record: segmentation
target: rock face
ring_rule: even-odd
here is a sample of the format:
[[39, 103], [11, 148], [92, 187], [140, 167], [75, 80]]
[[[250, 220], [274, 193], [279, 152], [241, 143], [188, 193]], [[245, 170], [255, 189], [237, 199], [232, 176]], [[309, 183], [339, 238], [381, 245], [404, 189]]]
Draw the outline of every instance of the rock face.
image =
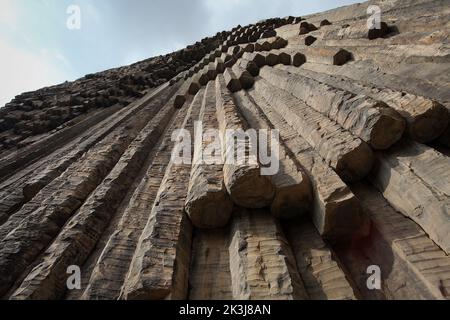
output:
[[[0, 299], [194, 299], [450, 299], [450, 75], [450, 8], [445, 0], [389, 0], [381, 2], [371, 1], [307, 16], [270, 19], [216, 34], [179, 51], [48, 88], [21, 94], [0, 110]], [[380, 30], [367, 29], [367, 6], [380, 5], [383, 19]], [[381, 289], [371, 290], [367, 285], [369, 267], [380, 267]], [[80, 288], [73, 289], [67, 285], [73, 266], [79, 267]], [[278, 164], [276, 172], [263, 174], [273, 163]], [[265, 146], [260, 137], [272, 142]]]

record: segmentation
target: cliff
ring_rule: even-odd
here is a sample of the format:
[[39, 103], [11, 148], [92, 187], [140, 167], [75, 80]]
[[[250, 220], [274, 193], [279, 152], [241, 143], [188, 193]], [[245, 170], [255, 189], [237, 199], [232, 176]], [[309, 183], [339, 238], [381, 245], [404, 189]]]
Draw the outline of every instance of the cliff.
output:
[[[450, 1], [426, 0], [390, 0], [379, 3], [370, 1], [303, 17], [275, 18], [221, 32], [177, 52], [88, 76], [78, 80], [20, 95], [0, 110], [0, 297], [7, 299], [332, 299], [448, 299], [450, 295], [450, 141], [449, 115], [450, 101]], [[178, 163], [172, 155], [180, 129], [194, 137], [197, 120], [202, 122], [202, 133], [215, 129], [222, 138], [230, 131], [267, 130], [279, 133], [279, 171], [269, 176], [260, 173], [268, 165], [262, 157], [251, 158], [251, 140], [245, 147], [245, 163], [205, 163], [197, 160], [214, 143], [208, 139], [195, 144], [189, 140], [193, 161]], [[382, 22], [377, 30], [367, 29], [368, 6], [379, 5]], [[70, 266], [80, 267], [81, 289], [71, 290], [67, 288]], [[373, 290], [368, 283], [374, 266], [381, 271], [381, 288]], [[226, 140], [219, 138], [219, 160], [230, 150]]]

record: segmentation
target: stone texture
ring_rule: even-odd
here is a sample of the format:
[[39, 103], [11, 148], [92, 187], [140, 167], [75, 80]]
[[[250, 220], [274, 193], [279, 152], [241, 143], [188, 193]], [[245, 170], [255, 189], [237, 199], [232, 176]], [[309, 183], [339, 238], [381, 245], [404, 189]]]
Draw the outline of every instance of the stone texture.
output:
[[288, 124], [272, 105], [271, 105], [262, 97], [252, 90], [249, 93], [251, 97], [257, 104], [260, 110], [255, 107], [251, 109], [251, 104], [247, 104], [248, 108], [256, 117], [264, 119], [268, 126], [280, 130], [280, 135], [283, 140], [290, 151], [292, 158], [298, 161], [307, 173], [312, 184], [314, 201], [313, 208], [310, 213], [313, 223], [321, 235], [325, 238], [334, 240], [342, 238], [357, 237], [357, 235], [365, 235], [368, 231], [367, 229], [369, 221], [367, 214], [363, 212], [357, 199], [351, 191], [332, 169], [331, 169], [314, 149], [308, 144], [306, 140], [299, 136], [295, 129]]
[[301, 68], [296, 69], [290, 68], [284, 69], [290, 72], [305, 75], [322, 82], [343, 90], [347, 90], [357, 94], [365, 95], [374, 99], [384, 102], [399, 113], [406, 120], [408, 133], [411, 138], [419, 142], [426, 143], [430, 142], [442, 135], [449, 122], [448, 110], [442, 105], [436, 101], [425, 97], [390, 89], [389, 88], [364, 85], [340, 75], [340, 71], [334, 67], [308, 63]]
[[309, 62], [331, 65], [341, 66], [347, 63], [351, 58], [351, 54], [347, 50], [339, 48], [327, 47], [321, 47], [302, 45], [304, 46], [298, 46], [292, 47], [299, 51], [306, 56], [306, 60]]
[[243, 54], [243, 58], [254, 63], [260, 68], [264, 66], [266, 62], [266, 60], [264, 56], [260, 53], [256, 52], [250, 53], [247, 53], [247, 52]]
[[392, 205], [396, 209], [412, 219], [423, 228], [434, 241], [448, 254], [450, 250], [450, 230], [449, 226], [450, 204], [450, 181], [449, 177], [450, 171], [450, 162], [448, 157], [424, 145], [410, 141], [404, 141], [388, 152], [382, 154], [378, 152], [375, 169], [370, 179], [377, 188]]
[[1, 243], [3, 243], [0, 255], [6, 258], [0, 261], [0, 267], [3, 271], [0, 280], [2, 293], [12, 285], [11, 280], [14, 276], [24, 271], [30, 261], [52, 240], [51, 235], [56, 235], [67, 221], [83, 203], [89, 195], [100, 183], [114, 167], [128, 147], [149, 119], [152, 114], [139, 118], [134, 118], [116, 129], [97, 145], [86, 153], [79, 161], [73, 164], [59, 177], [39, 192], [34, 199], [25, 205], [18, 211], [4, 224], [0, 228]]
[[255, 81], [252, 75], [245, 69], [241, 67], [237, 64], [235, 64], [232, 69], [234, 74], [239, 81], [240, 83], [241, 88], [245, 90], [249, 89], [253, 86]]
[[295, 255], [299, 272], [304, 282], [306, 291], [311, 299], [318, 300], [355, 300], [356, 296], [352, 287], [340, 265], [339, 261], [336, 261], [335, 254], [331, 248], [323, 241], [312, 224], [306, 220], [302, 220], [295, 224], [286, 222], [283, 226]]
[[307, 299], [307, 294], [302, 280], [295, 267], [295, 259], [289, 246], [288, 247], [280, 226], [268, 212], [255, 210], [253, 211], [236, 209], [231, 226], [231, 239], [229, 248], [230, 256], [230, 267], [233, 298], [239, 300], [278, 300]]
[[189, 295], [189, 300], [230, 300], [233, 298], [232, 291], [230, 267], [230, 257], [228, 245], [229, 239], [229, 232], [228, 228], [223, 228], [212, 230], [197, 230], [194, 236], [189, 281], [190, 288]]
[[381, 269], [392, 270], [384, 273], [384, 292], [392, 299], [448, 299], [450, 282], [450, 257], [436, 245], [418, 225], [392, 208], [379, 192], [367, 184], [358, 184], [352, 188], [360, 199], [364, 207], [369, 213], [373, 222], [373, 231], [371, 235], [371, 241], [361, 248], [364, 254], [380, 265]]
[[118, 212], [120, 219], [114, 227], [110, 235], [106, 234], [105, 244], [98, 249], [97, 255], [93, 254], [95, 261], [88, 264], [82, 274], [87, 274], [86, 284], [81, 295], [81, 299], [107, 299], [111, 300], [118, 299], [125, 278], [141, 234], [147, 222], [170, 160], [173, 146], [172, 137], [173, 132], [181, 127], [185, 118], [185, 112], [178, 112], [166, 131], [162, 140], [159, 144], [148, 168], [144, 171], [143, 178], [132, 192], [130, 199], [124, 206], [123, 212]]
[[388, 34], [389, 30], [388, 26], [385, 22], [381, 22], [379, 28], [375, 28], [369, 29], [367, 26], [367, 22], [362, 21], [348, 26], [344, 26], [340, 28], [332, 28], [328, 29], [322, 33], [323, 39], [357, 39], [366, 38], [370, 40], [382, 37]]
[[[175, 164], [172, 159], [167, 168], [166, 173], [159, 190], [147, 223], [139, 240], [137, 247], [121, 292], [121, 299], [163, 299], [167, 298], [178, 299], [185, 299], [187, 295], [187, 267], [190, 262], [190, 256], [192, 232], [192, 226], [184, 211], [184, 206], [188, 189], [188, 185], [191, 168], [191, 164]], [[193, 134], [194, 128], [194, 121], [198, 118], [203, 98], [201, 94], [197, 94], [186, 112], [186, 117], [182, 127]]]
[[61, 297], [65, 290], [65, 272], [70, 265], [78, 265], [82, 264], [94, 247], [112, 214], [119, 205], [123, 195], [132, 182], [133, 178], [140, 168], [139, 163], [144, 160], [156, 143], [173, 115], [174, 111], [171, 105], [166, 105], [150, 122], [130, 145], [114, 168], [102, 183], [87, 200], [59, 234], [53, 243], [45, 252], [38, 265], [33, 268], [29, 275], [10, 298], [17, 299], [53, 299]]
[[226, 87], [229, 91], [234, 92], [238, 91], [242, 89], [242, 86], [240, 81], [237, 76], [232, 69], [228, 68], [227, 68], [224, 73], [224, 80]]
[[243, 69], [247, 71], [254, 77], [259, 75], [259, 67], [252, 61], [241, 58], [238, 62], [238, 66]]
[[[271, 206], [271, 214], [277, 218], [284, 219], [292, 219], [303, 215], [309, 212], [312, 200], [311, 186], [310, 181], [305, 172], [301, 164], [292, 159], [289, 154], [285, 145], [282, 143], [279, 147], [279, 168], [277, 174], [272, 176], [272, 183], [276, 189], [276, 194]], [[251, 127], [259, 130], [263, 129], [268, 130], [272, 129], [268, 122], [262, 117], [258, 113], [257, 107], [250, 97], [244, 92], [235, 93], [235, 100], [240, 110]], [[269, 133], [267, 139], [271, 138]]]

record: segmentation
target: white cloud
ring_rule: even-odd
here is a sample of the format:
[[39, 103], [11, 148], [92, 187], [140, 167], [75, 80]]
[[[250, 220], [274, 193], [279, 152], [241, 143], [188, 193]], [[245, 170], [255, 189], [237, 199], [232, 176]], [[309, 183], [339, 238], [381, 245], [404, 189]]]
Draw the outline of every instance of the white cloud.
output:
[[0, 0], [0, 25], [3, 25], [11, 29], [15, 30], [18, 21], [20, 17], [20, 10], [19, 10], [17, 2], [14, 0]]
[[[6, 42], [4, 39], [0, 38], [0, 50], [2, 57], [0, 60], [0, 69], [2, 74], [0, 78], [0, 108], [15, 96], [23, 92], [28, 91], [36, 90], [43, 87], [52, 85], [65, 81], [67, 78], [66, 74], [59, 68], [55, 66], [54, 61], [59, 53], [50, 53], [44, 50], [38, 53], [29, 52], [15, 47]], [[59, 58], [64, 60], [63, 55]]]

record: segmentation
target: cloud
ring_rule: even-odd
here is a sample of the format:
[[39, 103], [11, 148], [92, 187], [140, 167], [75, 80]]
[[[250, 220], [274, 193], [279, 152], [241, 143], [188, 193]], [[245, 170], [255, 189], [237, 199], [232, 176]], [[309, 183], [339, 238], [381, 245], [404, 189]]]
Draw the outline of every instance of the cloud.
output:
[[0, 0], [0, 26], [3, 25], [3, 26], [14, 30], [20, 17], [20, 13], [19, 9], [15, 0]]
[[53, 61], [52, 54], [47, 51], [36, 53], [29, 52], [10, 45], [0, 37], [0, 51], [3, 57], [0, 61], [0, 70], [2, 70], [0, 80], [0, 107], [8, 102], [16, 95], [25, 91], [36, 90], [43, 87], [52, 85], [65, 81], [66, 77], [65, 73]]

